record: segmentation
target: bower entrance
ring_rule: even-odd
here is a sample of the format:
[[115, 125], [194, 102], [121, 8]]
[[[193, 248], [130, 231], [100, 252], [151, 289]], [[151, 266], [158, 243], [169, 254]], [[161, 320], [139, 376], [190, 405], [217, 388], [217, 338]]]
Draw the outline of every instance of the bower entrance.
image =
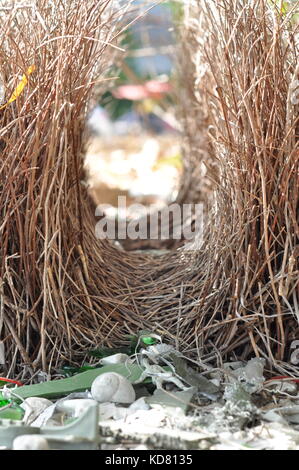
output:
[[[41, 367], [46, 370], [57, 367], [62, 361], [81, 362], [87, 350], [103, 345], [122, 345], [125, 334], [141, 329], [153, 330], [184, 353], [202, 362], [220, 363], [224, 357], [246, 358], [256, 355], [267, 358], [269, 366], [299, 374], [290, 359], [292, 341], [298, 339], [298, 104], [295, 94], [298, 84], [298, 53], [290, 18], [264, 0], [248, 4], [245, 0], [235, 0], [229, 8], [226, 1], [188, 3], [181, 32], [184, 98], [183, 103], [185, 170], [178, 201], [196, 202], [202, 199], [202, 166], [203, 160], [216, 189], [206, 203], [209, 210], [205, 225], [204, 242], [201, 248], [173, 250], [161, 257], [121, 251], [106, 241], [97, 240], [94, 235], [94, 216], [86, 189], [81, 183], [85, 117], [94, 81], [104, 76], [114, 58], [122, 11], [115, 11], [113, 2], [105, 2], [100, 10], [97, 2], [54, 1], [45, 6], [42, 1], [32, 15], [32, 7], [12, 8], [1, 12], [1, 27], [6, 34], [1, 46], [2, 81], [6, 106], [0, 110], [2, 159], [0, 171], [1, 247], [1, 287], [0, 321], [3, 366], [7, 375]], [[17, 98], [11, 94], [20, 79], [24, 85]], [[34, 72], [27, 71], [34, 64]]]

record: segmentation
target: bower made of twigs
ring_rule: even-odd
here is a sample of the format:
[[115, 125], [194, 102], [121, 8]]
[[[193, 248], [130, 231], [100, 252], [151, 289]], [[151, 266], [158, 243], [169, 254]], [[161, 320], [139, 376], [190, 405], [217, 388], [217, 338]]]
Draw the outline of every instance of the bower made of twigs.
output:
[[[299, 374], [290, 359], [292, 341], [298, 339], [298, 252], [299, 240], [298, 217], [298, 63], [298, 34], [293, 13], [267, 1], [226, 0], [186, 2], [182, 24], [178, 24], [181, 53], [181, 118], [184, 128], [185, 175], [178, 199], [180, 203], [202, 201], [205, 205], [205, 227], [203, 245], [197, 250], [180, 248], [160, 257], [117, 250], [109, 241], [97, 241], [94, 234], [95, 218], [83, 184], [84, 126], [94, 87], [105, 89], [109, 66], [120, 52], [118, 39], [126, 21], [126, 5], [119, 9], [114, 1], [76, 1], [72, 0], [44, 2], [39, 0], [32, 4], [9, 4], [0, 10], [2, 37], [0, 48], [2, 101], [0, 140], [1, 153], [0, 172], [0, 335], [5, 347], [5, 363], [9, 373], [22, 371], [25, 366], [47, 370], [57, 367], [63, 361], [80, 362], [88, 349], [123, 344], [125, 334], [149, 328], [185, 354], [198, 360], [218, 364], [226, 357], [244, 359], [254, 356], [266, 357], [272, 366]], [[15, 99], [8, 103], [25, 74], [24, 86]]]

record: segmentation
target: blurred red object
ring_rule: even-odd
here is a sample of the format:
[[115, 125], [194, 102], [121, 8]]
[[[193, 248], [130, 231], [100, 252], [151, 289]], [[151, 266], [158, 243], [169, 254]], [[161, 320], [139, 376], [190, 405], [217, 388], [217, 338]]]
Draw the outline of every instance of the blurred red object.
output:
[[121, 99], [125, 99], [134, 101], [149, 98], [160, 99], [164, 93], [171, 92], [172, 88], [169, 82], [161, 82], [152, 80], [146, 82], [142, 85], [124, 85], [119, 87], [115, 89], [112, 93], [115, 98]]

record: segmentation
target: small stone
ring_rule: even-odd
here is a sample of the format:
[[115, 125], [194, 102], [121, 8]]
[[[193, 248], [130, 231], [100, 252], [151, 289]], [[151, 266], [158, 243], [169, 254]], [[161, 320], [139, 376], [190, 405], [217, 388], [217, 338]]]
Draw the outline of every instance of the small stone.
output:
[[49, 447], [47, 439], [46, 439], [40, 435], [28, 434], [30, 435], [21, 435], [15, 438], [13, 442], [13, 450], [49, 450]]

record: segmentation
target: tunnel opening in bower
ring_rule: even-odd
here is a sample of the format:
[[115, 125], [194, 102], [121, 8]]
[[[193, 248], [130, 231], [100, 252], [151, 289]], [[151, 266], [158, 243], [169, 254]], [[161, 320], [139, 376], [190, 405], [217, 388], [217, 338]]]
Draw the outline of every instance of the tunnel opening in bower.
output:
[[202, 363], [220, 364], [226, 358], [266, 357], [270, 367], [298, 375], [296, 367], [290, 360], [292, 341], [298, 339], [298, 158], [298, 53], [295, 39], [296, 31], [292, 12], [284, 13], [264, 0], [248, 4], [245, 0], [233, 0], [233, 8], [224, 1], [187, 3], [178, 18], [181, 54], [180, 119], [182, 125], [184, 166], [176, 201], [179, 205], [203, 203], [204, 225], [201, 244], [198, 239], [171, 246], [158, 257], [149, 252], [129, 251], [95, 236], [95, 211], [84, 178], [85, 130], [86, 114], [93, 99], [94, 83], [105, 91], [107, 72], [120, 53], [120, 39], [127, 17], [127, 3], [117, 10], [114, 2], [76, 2], [67, 0], [63, 5], [56, 0], [50, 3], [38, 2], [38, 14], [32, 14], [31, 7], [12, 8], [0, 13], [1, 27], [6, 36], [0, 47], [2, 103], [0, 113], [1, 129], [0, 208], [1, 212], [0, 283], [0, 324], [1, 344], [5, 350], [3, 370], [8, 375], [38, 368], [48, 371], [57, 368], [61, 362], [81, 363], [88, 350], [101, 346], [121, 346], [126, 340], [125, 335], [145, 328], [158, 334], [184, 354]]

